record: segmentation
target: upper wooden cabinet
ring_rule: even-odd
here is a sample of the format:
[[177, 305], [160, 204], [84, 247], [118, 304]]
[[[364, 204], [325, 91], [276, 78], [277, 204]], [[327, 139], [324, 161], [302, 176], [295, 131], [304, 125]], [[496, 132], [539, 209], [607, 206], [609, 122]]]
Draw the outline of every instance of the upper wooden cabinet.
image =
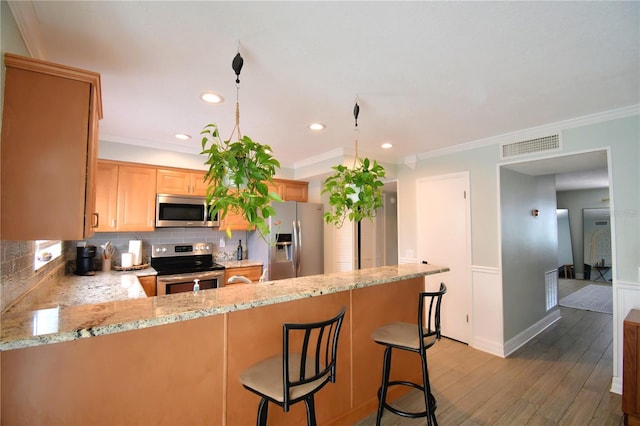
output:
[[128, 163], [121, 163], [106, 161], [99, 161], [97, 168], [99, 177], [96, 190], [96, 201], [98, 216], [98, 232], [128, 232], [155, 231], [155, 208], [156, 168]]
[[118, 165], [114, 163], [98, 161], [97, 165], [96, 182], [96, 210], [98, 217], [96, 232], [113, 232], [117, 231], [117, 213], [118, 181]]
[[[280, 179], [273, 179], [273, 184], [268, 184], [270, 191], [275, 192], [285, 201], [289, 201], [308, 202], [308, 182]], [[236, 214], [228, 212], [224, 220], [221, 220], [219, 226], [219, 230], [225, 230], [228, 228], [233, 231], [238, 230], [251, 230], [248, 223], [241, 214]]]
[[274, 185], [269, 185], [270, 190], [279, 194], [284, 201], [289, 201], [308, 202], [308, 182], [283, 179], [274, 179]]
[[6, 240], [28, 240], [47, 239], [80, 240], [92, 235], [96, 224], [95, 207], [95, 173], [97, 157], [98, 121], [102, 116], [100, 74], [92, 72], [6, 53], [5, 60], [6, 65], [1, 150], [1, 239]]
[[205, 172], [190, 171], [175, 169], [157, 169], [157, 186], [156, 191], [160, 194], [185, 195], [196, 195], [205, 196], [208, 184], [204, 182]]

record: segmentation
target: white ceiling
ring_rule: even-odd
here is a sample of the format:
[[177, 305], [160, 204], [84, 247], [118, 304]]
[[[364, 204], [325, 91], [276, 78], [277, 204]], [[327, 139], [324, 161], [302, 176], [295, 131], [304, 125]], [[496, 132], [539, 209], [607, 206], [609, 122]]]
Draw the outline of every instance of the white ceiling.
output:
[[[104, 114], [100, 132], [103, 140], [195, 153], [200, 151], [199, 131], [208, 123], [217, 122], [225, 139], [233, 129], [236, 91], [231, 62], [239, 47], [244, 60], [240, 86], [241, 131], [255, 140], [272, 146], [276, 157], [286, 167], [344, 152], [352, 156], [355, 136], [352, 111], [356, 95], [360, 104], [359, 153], [401, 163], [405, 156], [432, 151], [493, 136], [640, 103], [640, 2], [276, 2], [45, 1], [41, 2], [11, 1], [10, 5], [32, 56], [101, 73]], [[210, 89], [223, 95], [227, 102], [213, 107], [199, 100], [200, 94]], [[327, 124], [327, 129], [314, 135], [306, 127], [315, 120]], [[190, 142], [177, 141], [173, 136], [180, 131], [195, 136]], [[393, 142], [394, 148], [384, 153], [379, 147], [382, 142]]]

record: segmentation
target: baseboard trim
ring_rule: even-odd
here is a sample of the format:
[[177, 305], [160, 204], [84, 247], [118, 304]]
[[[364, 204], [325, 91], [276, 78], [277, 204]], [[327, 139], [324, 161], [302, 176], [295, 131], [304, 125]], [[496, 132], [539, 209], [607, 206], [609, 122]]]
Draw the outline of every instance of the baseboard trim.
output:
[[499, 344], [494, 341], [492, 341], [485, 339], [474, 338], [473, 342], [470, 346], [478, 350], [500, 357], [505, 359], [504, 349], [504, 345]]
[[548, 313], [545, 317], [514, 337], [506, 342], [504, 346], [504, 356], [507, 357], [513, 353], [540, 333], [553, 324], [561, 319], [560, 310], [557, 308]]

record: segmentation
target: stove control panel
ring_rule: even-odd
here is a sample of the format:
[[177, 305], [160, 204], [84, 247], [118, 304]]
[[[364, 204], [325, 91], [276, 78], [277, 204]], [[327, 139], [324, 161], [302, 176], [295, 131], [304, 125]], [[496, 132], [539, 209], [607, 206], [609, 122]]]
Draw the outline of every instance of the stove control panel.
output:
[[151, 252], [152, 258], [163, 257], [187, 256], [204, 255], [209, 255], [213, 254], [213, 243], [178, 243], [176, 244], [153, 244]]

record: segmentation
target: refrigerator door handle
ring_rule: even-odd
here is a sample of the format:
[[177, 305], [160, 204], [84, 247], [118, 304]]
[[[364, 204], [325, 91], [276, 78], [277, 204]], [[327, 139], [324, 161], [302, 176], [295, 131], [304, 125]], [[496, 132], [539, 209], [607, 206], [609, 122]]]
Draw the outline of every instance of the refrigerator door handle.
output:
[[299, 238], [298, 234], [298, 230], [295, 219], [292, 223], [293, 233], [293, 243], [292, 252], [293, 260], [294, 276], [297, 276], [298, 272], [298, 263], [299, 261], [298, 256], [299, 258], [298, 248], [299, 244], [298, 239]]
[[301, 261], [302, 245], [302, 235], [301, 224], [299, 220], [297, 223], [297, 257], [296, 272], [296, 276], [300, 276]]

